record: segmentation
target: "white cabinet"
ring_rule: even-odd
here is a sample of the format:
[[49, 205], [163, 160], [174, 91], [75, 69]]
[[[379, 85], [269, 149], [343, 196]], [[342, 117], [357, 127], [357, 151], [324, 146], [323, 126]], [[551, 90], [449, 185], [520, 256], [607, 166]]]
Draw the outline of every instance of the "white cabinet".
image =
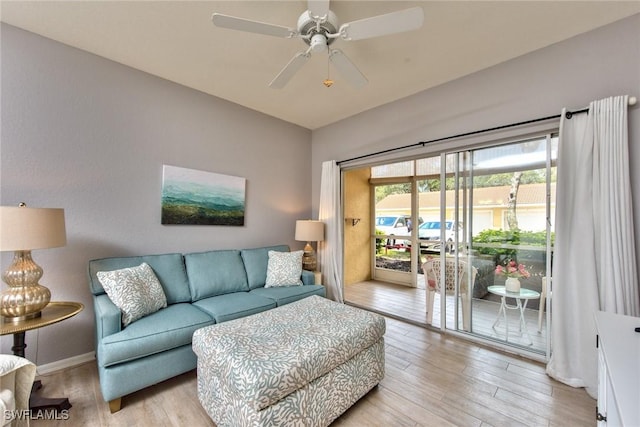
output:
[[602, 312], [597, 312], [595, 317], [598, 334], [598, 427], [640, 426], [640, 333], [634, 331], [640, 326], [640, 317], [634, 317]]

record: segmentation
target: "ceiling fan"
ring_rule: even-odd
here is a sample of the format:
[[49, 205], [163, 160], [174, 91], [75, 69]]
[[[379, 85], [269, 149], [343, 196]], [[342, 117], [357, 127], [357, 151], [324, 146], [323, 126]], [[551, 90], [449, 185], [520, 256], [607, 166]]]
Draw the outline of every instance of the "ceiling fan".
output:
[[366, 39], [386, 35], [414, 30], [422, 26], [424, 18], [424, 13], [421, 7], [415, 7], [346, 23], [339, 26], [336, 14], [329, 9], [329, 0], [308, 0], [308, 9], [300, 15], [297, 25], [297, 29], [216, 13], [212, 15], [213, 24], [219, 27], [266, 35], [284, 38], [300, 38], [309, 46], [306, 50], [298, 52], [270, 83], [270, 87], [279, 89], [284, 87], [309, 59], [312, 53], [326, 52], [330, 61], [340, 73], [352, 86], [359, 88], [367, 84], [367, 79], [340, 49], [331, 48], [330, 45], [338, 38], [349, 41]]

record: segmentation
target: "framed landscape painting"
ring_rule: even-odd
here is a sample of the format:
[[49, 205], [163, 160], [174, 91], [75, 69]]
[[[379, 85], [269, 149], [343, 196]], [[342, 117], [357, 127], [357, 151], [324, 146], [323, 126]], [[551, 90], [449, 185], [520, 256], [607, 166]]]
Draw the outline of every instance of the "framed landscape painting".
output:
[[161, 224], [202, 225], [220, 225], [243, 226], [244, 222], [246, 180], [243, 178], [196, 170], [164, 165], [163, 169], [162, 206]]

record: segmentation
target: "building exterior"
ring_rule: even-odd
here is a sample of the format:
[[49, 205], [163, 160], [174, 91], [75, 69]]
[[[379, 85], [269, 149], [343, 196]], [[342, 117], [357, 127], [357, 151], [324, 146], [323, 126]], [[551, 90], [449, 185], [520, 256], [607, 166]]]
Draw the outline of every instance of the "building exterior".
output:
[[[472, 234], [476, 235], [484, 229], [508, 229], [507, 218], [508, 202], [510, 186], [473, 188], [472, 225]], [[546, 227], [546, 183], [538, 184], [520, 184], [517, 196], [516, 213], [519, 229], [529, 231], [544, 231]], [[393, 194], [386, 197], [376, 204], [375, 210], [376, 216], [391, 215], [411, 215], [411, 194]], [[440, 220], [440, 192], [419, 193], [419, 216], [425, 221], [431, 221]], [[454, 218], [454, 190], [446, 191], [447, 211], [446, 217], [450, 220]], [[553, 232], [553, 226], [555, 215], [555, 183], [550, 184], [550, 216]]]

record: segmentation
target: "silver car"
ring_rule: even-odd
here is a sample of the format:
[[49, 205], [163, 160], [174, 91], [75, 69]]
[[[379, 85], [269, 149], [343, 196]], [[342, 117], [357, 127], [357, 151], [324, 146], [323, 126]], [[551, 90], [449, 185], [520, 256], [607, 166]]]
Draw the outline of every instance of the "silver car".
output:
[[[421, 250], [426, 251], [439, 252], [441, 244], [441, 221], [426, 221], [418, 227], [418, 237], [420, 241], [420, 246]], [[445, 241], [450, 252], [453, 248], [453, 244], [456, 238], [456, 232], [458, 237], [459, 242], [463, 240], [464, 235], [462, 223], [449, 220], [445, 221]], [[411, 246], [411, 241], [405, 241], [405, 245], [409, 247]]]

